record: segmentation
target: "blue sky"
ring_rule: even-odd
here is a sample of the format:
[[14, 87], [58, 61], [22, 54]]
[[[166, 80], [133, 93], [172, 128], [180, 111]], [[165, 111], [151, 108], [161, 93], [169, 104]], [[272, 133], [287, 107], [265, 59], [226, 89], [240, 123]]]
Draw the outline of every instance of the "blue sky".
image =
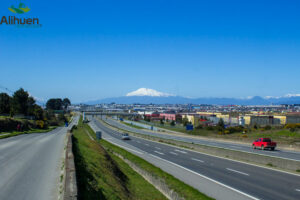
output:
[[[275, 1], [250, 0], [238, 1], [211, 1], [141, 0], [133, 1], [95, 0], [51, 1], [23, 0], [32, 11], [17, 17], [39, 17], [42, 28], [21, 28], [0, 25], [0, 85], [13, 90], [23, 87], [36, 97], [47, 99], [53, 97], [68, 97], [74, 102], [120, 96], [142, 87], [155, 89], [162, 92], [191, 97], [228, 97], [267, 96], [280, 96], [290, 93], [300, 93], [300, 1]], [[20, 0], [0, 0], [0, 17], [14, 15], [7, 9], [13, 4], [17, 5]]]

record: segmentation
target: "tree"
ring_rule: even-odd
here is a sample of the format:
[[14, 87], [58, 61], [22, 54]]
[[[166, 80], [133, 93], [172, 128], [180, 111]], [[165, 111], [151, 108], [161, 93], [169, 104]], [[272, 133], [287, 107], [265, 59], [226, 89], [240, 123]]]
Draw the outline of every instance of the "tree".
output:
[[172, 120], [170, 124], [171, 126], [175, 126], [176, 125], [174, 120]]
[[13, 112], [18, 114], [22, 114], [26, 115], [28, 111], [28, 101], [29, 95], [27, 91], [23, 91], [25, 90], [22, 87], [13, 94], [12, 101], [12, 106]]
[[30, 115], [34, 115], [34, 111], [35, 107], [36, 106], [35, 101], [33, 97], [29, 97], [27, 103], [28, 108], [27, 109], [27, 113], [25, 114]]
[[63, 103], [62, 99], [56, 98], [57, 99], [51, 98], [53, 99], [49, 99], [46, 104], [46, 108], [49, 110], [62, 110], [63, 104]]
[[221, 117], [218, 123], [218, 126], [223, 129], [224, 129], [225, 124], [223, 119]]
[[34, 105], [33, 114], [35, 117], [35, 119], [39, 120], [43, 120], [44, 118], [44, 111], [40, 106], [36, 105]]
[[188, 123], [189, 125], [189, 121], [187, 117], [184, 117], [182, 120], [182, 123], [185, 127]]
[[8, 114], [10, 113], [11, 105], [11, 98], [8, 94], [4, 93], [0, 93], [0, 114]]
[[163, 125], [164, 123], [163, 119], [160, 119], [160, 124]]
[[71, 101], [67, 98], [64, 98], [62, 104], [63, 102], [64, 109], [68, 109], [66, 108], [71, 105]]

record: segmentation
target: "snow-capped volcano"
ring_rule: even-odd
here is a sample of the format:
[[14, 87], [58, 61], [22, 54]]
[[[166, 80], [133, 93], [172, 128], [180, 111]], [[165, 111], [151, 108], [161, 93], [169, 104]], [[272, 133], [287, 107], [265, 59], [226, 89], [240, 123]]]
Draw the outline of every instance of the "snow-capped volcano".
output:
[[127, 93], [126, 96], [143, 96], [160, 97], [164, 97], [175, 96], [171, 94], [170, 94], [157, 91], [153, 89], [143, 88], [141, 88], [137, 90], [132, 92]]

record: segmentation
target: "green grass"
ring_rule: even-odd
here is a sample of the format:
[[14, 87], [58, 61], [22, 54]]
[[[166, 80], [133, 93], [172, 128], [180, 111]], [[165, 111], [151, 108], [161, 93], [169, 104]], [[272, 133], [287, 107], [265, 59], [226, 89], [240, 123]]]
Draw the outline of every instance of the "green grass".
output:
[[[192, 131], [187, 131], [181, 126], [175, 125], [177, 126], [163, 125], [159, 124], [161, 123], [155, 122], [154, 121], [153, 125], [159, 127], [173, 131], [181, 132], [190, 135], [195, 135], [212, 138], [226, 139], [231, 140], [235, 140], [247, 142], [251, 142], [256, 139], [259, 138], [263, 137], [267, 137], [271, 138], [279, 144], [292, 144], [299, 143], [300, 141], [300, 130], [296, 130], [295, 132], [292, 132], [288, 129], [273, 128], [270, 130], [262, 130], [258, 129], [256, 130], [252, 129], [251, 132], [246, 133], [248, 134], [243, 134], [240, 132], [229, 134], [222, 135], [218, 134], [218, 131], [214, 130], [206, 130], [205, 128], [201, 129], [195, 129]], [[139, 122], [142, 123], [150, 125], [149, 124], [149, 123], [142, 121]]]
[[39, 133], [49, 132], [55, 129], [56, 128], [58, 127], [56, 126], [50, 126], [49, 128], [45, 129], [33, 129], [26, 131], [18, 132], [20, 131], [6, 132], [1, 132], [0, 135], [0, 139], [11, 137], [24, 134]]
[[122, 121], [120, 122], [128, 126], [138, 129], [144, 129], [144, 128], [136, 125], [125, 122]]
[[76, 129], [73, 130], [73, 149], [75, 161], [79, 194], [79, 199], [90, 200], [98, 199], [111, 200], [119, 199], [130, 200], [136, 200], [143, 199], [147, 200], [154, 199], [166, 200], [165, 196], [164, 196], [142, 177], [128, 166], [124, 161], [112, 154], [107, 152], [99, 143], [90, 139], [86, 133], [87, 130], [94, 138], [95, 134], [87, 124], [82, 124], [82, 119], [80, 119], [79, 124]]
[[209, 197], [208, 197], [192, 187], [184, 183], [172, 176], [158, 168], [139, 157], [132, 154], [114, 145], [104, 140], [101, 140], [100, 142], [102, 146], [111, 151], [123, 156], [125, 158], [129, 160], [134, 163], [141, 168], [155, 176], [165, 180], [166, 184], [172, 189], [187, 200], [193, 200], [195, 199], [202, 200], [213, 199]]

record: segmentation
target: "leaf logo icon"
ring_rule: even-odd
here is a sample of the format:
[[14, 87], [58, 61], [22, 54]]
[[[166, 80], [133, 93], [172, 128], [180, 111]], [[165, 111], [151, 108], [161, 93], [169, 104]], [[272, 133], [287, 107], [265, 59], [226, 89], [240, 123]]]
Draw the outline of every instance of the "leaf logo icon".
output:
[[15, 8], [12, 4], [12, 6], [8, 8], [11, 12], [19, 14], [23, 14], [29, 12], [30, 10], [24, 3], [20, 3], [18, 8]]

